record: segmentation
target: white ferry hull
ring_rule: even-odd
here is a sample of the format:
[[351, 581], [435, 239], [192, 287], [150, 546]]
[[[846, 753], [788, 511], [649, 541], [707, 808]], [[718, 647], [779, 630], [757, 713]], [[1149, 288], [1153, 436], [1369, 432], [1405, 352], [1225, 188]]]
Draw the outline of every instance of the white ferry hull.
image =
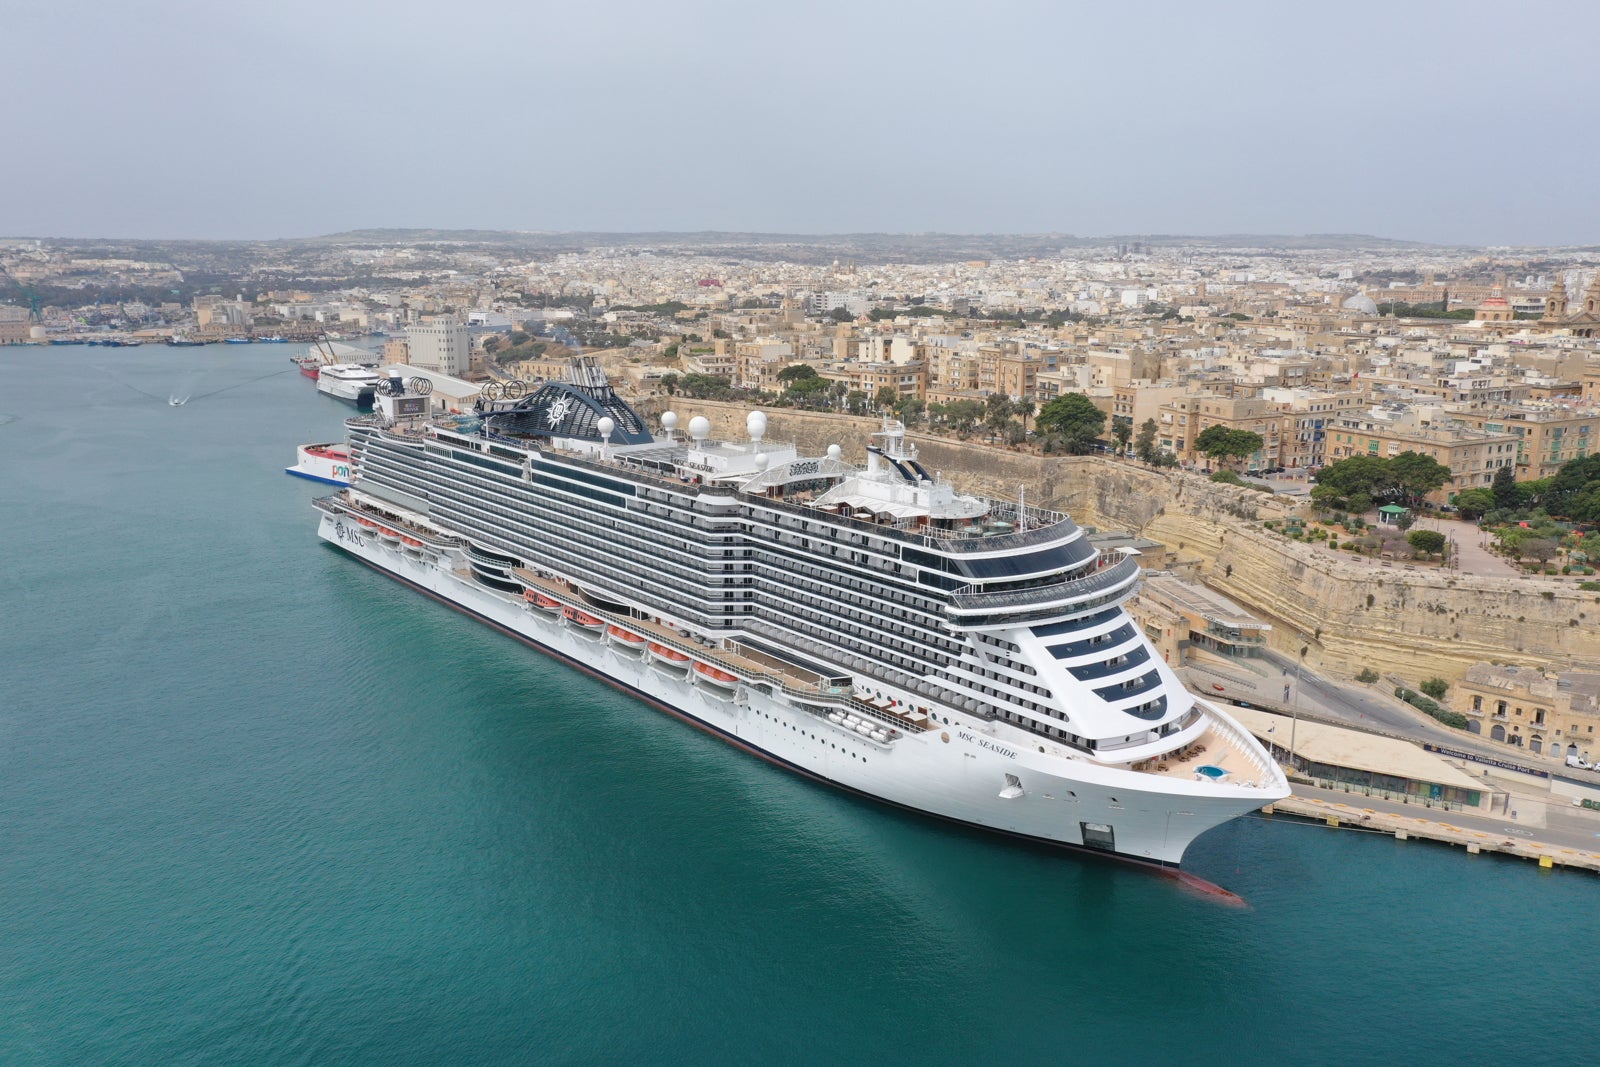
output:
[[[569, 624], [513, 595], [494, 591], [451, 571], [449, 557], [402, 550], [345, 518], [323, 513], [318, 535], [360, 560], [437, 599], [739, 747], [802, 774], [878, 800], [991, 831], [1164, 867], [1176, 867], [1188, 846], [1200, 833], [1265, 804], [1261, 790], [1157, 777], [1081, 760], [1067, 760], [993, 738], [981, 719], [956, 713], [927, 732], [905, 734], [882, 745], [796, 706], [781, 693], [771, 694], [741, 685], [733, 691], [695, 680], [693, 671], [668, 670], [645, 651], [621, 648], [596, 631]], [[1020, 781], [1020, 791], [1007, 790], [1009, 774]]]
[[297, 465], [284, 469], [287, 474], [317, 482], [343, 487], [349, 487], [351, 476], [349, 455], [328, 454], [331, 446], [301, 446], [297, 451]]

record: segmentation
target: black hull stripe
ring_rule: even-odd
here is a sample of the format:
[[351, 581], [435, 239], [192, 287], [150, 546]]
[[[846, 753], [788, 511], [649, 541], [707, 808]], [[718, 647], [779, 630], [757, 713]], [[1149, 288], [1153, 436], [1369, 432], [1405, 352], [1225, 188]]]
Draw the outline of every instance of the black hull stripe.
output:
[[984, 825], [914, 807], [864, 791], [818, 774], [749, 743], [718, 727], [679, 710], [628, 684], [510, 628], [466, 606], [441, 595], [395, 572], [329, 542], [325, 542], [371, 568], [434, 600], [498, 631], [739, 749], [813, 781], [870, 801], [920, 816], [934, 818], [981, 834], [996, 834], [1033, 845], [1070, 851], [1079, 855], [1155, 871], [1167, 876], [1180, 877], [1186, 883], [1204, 891], [1232, 895], [1204, 880], [1180, 871], [1177, 863], [1140, 858]]

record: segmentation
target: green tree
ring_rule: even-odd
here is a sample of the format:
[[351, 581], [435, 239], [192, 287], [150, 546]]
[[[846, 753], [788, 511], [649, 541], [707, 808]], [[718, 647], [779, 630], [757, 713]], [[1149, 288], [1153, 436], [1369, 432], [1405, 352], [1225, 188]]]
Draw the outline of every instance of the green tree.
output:
[[963, 399], [952, 402], [945, 406], [945, 415], [950, 424], [961, 434], [969, 433], [985, 415], [987, 410], [986, 405], [977, 400]]
[[919, 398], [909, 396], [900, 398], [895, 405], [895, 414], [906, 427], [914, 427], [921, 424], [926, 406], [925, 401]]
[[1416, 521], [1416, 517], [1414, 512], [1408, 510], [1399, 515], [1395, 520], [1395, 526], [1402, 532], [1409, 531]]
[[669, 372], [662, 375], [660, 381], [662, 388], [670, 397], [676, 394], [679, 383], [679, 375], [673, 372]]
[[1542, 565], [1546, 563], [1556, 555], [1559, 550], [1559, 545], [1553, 540], [1546, 538], [1534, 537], [1521, 540], [1517, 546], [1520, 558], [1531, 558], [1536, 560]]
[[842, 323], [847, 323], [853, 321], [854, 317], [848, 309], [843, 307], [839, 307], [832, 310], [829, 315], [835, 322]]
[[807, 377], [803, 376], [791, 382], [785, 390], [783, 396], [804, 407], [826, 407], [826, 401], [833, 395], [833, 384], [817, 375]]
[[1116, 447], [1117, 452], [1119, 456], [1126, 455], [1129, 441], [1132, 436], [1131, 417], [1115, 417], [1113, 421], [1111, 431]]
[[1313, 501], [1320, 507], [1354, 511], [1366, 510], [1355, 506], [1354, 498], [1358, 496], [1366, 500], [1366, 507], [1370, 507], [1372, 499], [1385, 495], [1389, 482], [1389, 474], [1384, 460], [1377, 456], [1355, 455], [1322, 468], [1316, 475], [1316, 485], [1312, 492]]
[[1096, 440], [1104, 427], [1106, 415], [1081, 393], [1065, 393], [1045, 405], [1035, 419], [1035, 425], [1040, 431], [1059, 438], [1065, 450], [1073, 454], [1085, 454], [1091, 451]]
[[1027, 428], [1027, 420], [1033, 416], [1037, 409], [1036, 401], [1031, 397], [1025, 397], [1019, 400], [1013, 401], [1013, 412], [1021, 419], [1021, 425], [1025, 436]]
[[1264, 443], [1262, 436], [1252, 431], [1234, 429], [1219, 424], [1208, 427], [1193, 440], [1195, 449], [1220, 462], [1242, 459], [1259, 452]]
[[1419, 689], [1429, 697], [1435, 700], [1440, 700], [1444, 698], [1448, 690], [1448, 684], [1443, 678], [1434, 677], [1424, 681], [1419, 685]]
[[1456, 496], [1455, 504], [1462, 519], [1475, 521], [1496, 507], [1495, 497], [1491, 489], [1482, 487], [1462, 491]]
[[989, 395], [986, 399], [986, 409], [985, 421], [991, 428], [1000, 429], [1011, 418], [1013, 411], [1013, 403], [1010, 397], [1004, 394], [995, 393]]
[[1151, 465], [1155, 465], [1159, 455], [1156, 445], [1158, 427], [1155, 418], [1149, 418], [1141, 426], [1134, 443], [1136, 457], [1142, 462]]
[[1515, 509], [1521, 504], [1514, 469], [1510, 463], [1497, 469], [1491, 482], [1490, 489], [1494, 497], [1496, 507], [1503, 509]]
[[1413, 530], [1408, 533], [1407, 540], [1411, 547], [1416, 551], [1430, 554], [1442, 552], [1447, 544], [1445, 535], [1441, 532], [1429, 530]]
[[1409, 506], [1417, 506], [1426, 495], [1442, 487], [1451, 477], [1451, 469], [1431, 457], [1414, 451], [1407, 451], [1384, 461], [1388, 484], [1387, 496]]
[[890, 386], [885, 385], [879, 388], [874, 399], [876, 406], [880, 409], [886, 410], [894, 408], [899, 397], [897, 390]]
[[814, 367], [808, 364], [801, 363], [787, 366], [778, 371], [776, 375], [776, 381], [788, 385], [800, 381], [821, 377]]

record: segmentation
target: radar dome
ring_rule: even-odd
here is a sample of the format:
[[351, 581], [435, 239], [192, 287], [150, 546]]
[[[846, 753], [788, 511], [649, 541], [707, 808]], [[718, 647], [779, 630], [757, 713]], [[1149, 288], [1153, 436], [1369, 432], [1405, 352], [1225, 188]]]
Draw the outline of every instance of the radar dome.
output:
[[615, 421], [609, 417], [603, 417], [597, 421], [597, 428], [602, 438], [608, 438], [614, 432], [616, 425]]
[[679, 419], [676, 413], [670, 410], [663, 413], [661, 417], [661, 423], [664, 429], [670, 432], [676, 429], [679, 423]]
[[747, 415], [746, 424], [748, 433], [752, 441], [759, 442], [763, 438], [767, 425], [767, 416], [761, 411], [752, 411]]
[[696, 441], [702, 441], [709, 435], [711, 428], [709, 420], [702, 416], [697, 416], [691, 419], [688, 428], [689, 435]]
[[827, 450], [827, 457], [831, 460], [837, 461], [841, 458], [842, 450], [838, 444], [830, 444]]
[[769, 455], [764, 454], [759, 454], [754, 457], [754, 466], [758, 472], [762, 472], [766, 471], [769, 465]]

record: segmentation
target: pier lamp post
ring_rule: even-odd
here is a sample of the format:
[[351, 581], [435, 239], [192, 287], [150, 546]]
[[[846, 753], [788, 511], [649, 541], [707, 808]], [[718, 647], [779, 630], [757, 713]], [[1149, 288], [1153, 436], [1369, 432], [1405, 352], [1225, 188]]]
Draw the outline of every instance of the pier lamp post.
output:
[[1294, 771], [1294, 757], [1300, 698], [1301, 679], [1303, 674], [1304, 659], [1309, 649], [1306, 636], [1298, 633], [1299, 648], [1296, 677], [1292, 705], [1292, 713], [1291, 734], [1289, 748], [1290, 770]]

